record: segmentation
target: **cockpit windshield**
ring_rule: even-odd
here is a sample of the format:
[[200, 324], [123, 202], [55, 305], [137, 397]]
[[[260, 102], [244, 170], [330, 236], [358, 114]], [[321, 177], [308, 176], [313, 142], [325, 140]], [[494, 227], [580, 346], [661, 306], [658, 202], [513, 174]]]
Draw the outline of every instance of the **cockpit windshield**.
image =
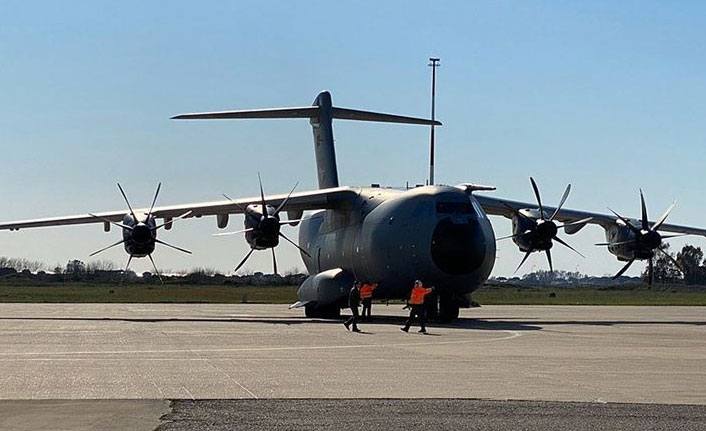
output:
[[474, 210], [470, 201], [464, 202], [436, 202], [436, 210], [437, 214], [473, 214]]

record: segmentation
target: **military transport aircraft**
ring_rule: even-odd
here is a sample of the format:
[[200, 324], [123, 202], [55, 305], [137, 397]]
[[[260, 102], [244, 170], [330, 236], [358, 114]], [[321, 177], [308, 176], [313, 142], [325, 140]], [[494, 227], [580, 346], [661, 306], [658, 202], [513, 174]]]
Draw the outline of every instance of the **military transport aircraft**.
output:
[[[329, 92], [321, 92], [311, 106], [177, 115], [174, 119], [306, 118], [310, 121], [313, 131], [319, 190], [268, 196], [261, 190], [259, 197], [157, 207], [133, 210], [123, 193], [129, 212], [117, 211], [62, 217], [0, 223], [0, 231], [39, 227], [102, 222], [107, 232], [113, 224], [121, 229], [124, 238], [109, 247], [123, 244], [130, 257], [151, 257], [156, 243], [171, 246], [156, 238], [157, 228], [170, 229], [174, 220], [215, 215], [218, 228], [226, 228], [231, 214], [245, 214], [245, 238], [252, 249], [238, 267], [256, 250], [274, 249], [282, 237], [298, 248], [309, 274], [298, 290], [298, 301], [291, 307], [305, 307], [307, 317], [331, 317], [340, 315], [340, 307], [354, 278], [379, 282], [376, 298], [406, 298], [415, 278], [436, 286], [437, 299], [429, 310], [445, 320], [456, 319], [460, 307], [470, 306], [470, 295], [488, 279], [495, 261], [496, 239], [488, 215], [502, 215], [512, 220], [512, 239], [525, 254], [520, 266], [532, 252], [545, 252], [551, 269], [551, 249], [555, 241], [571, 248], [557, 233], [562, 230], [571, 236], [588, 224], [599, 224], [605, 231], [608, 250], [626, 264], [616, 276], [622, 275], [635, 260], [652, 260], [662, 249], [663, 232], [706, 236], [706, 229], [664, 224], [672, 206], [655, 223], [648, 219], [644, 198], [639, 221], [615, 214], [602, 214], [565, 209], [569, 186], [556, 207], [543, 206], [537, 184], [530, 180], [537, 204], [476, 195], [494, 188], [469, 183], [457, 185], [428, 185], [405, 190], [376, 187], [339, 187], [332, 126], [333, 119], [429, 125], [442, 125], [431, 120], [334, 107]], [[291, 241], [279, 231], [283, 224], [300, 225], [298, 243]], [[282, 212], [287, 212], [287, 221], [279, 219]]]

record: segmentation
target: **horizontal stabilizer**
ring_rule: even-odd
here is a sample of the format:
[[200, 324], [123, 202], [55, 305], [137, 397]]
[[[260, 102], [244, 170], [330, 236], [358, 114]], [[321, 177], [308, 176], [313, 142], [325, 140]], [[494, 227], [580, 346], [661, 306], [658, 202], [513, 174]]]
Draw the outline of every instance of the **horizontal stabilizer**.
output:
[[333, 107], [332, 110], [332, 118], [338, 119], [378, 122], [399, 123], [408, 124], [431, 125], [442, 125], [441, 122], [433, 120], [410, 117], [368, 111], [364, 111], [345, 108]]
[[[320, 106], [307, 106], [305, 107], [279, 108], [265, 109], [210, 112], [200, 113], [193, 113], [183, 114], [172, 117], [172, 119], [268, 119], [309, 118], [314, 118], [318, 116], [320, 111]], [[407, 124], [430, 125], [443, 125], [439, 121], [405, 116], [335, 107], [332, 107], [332, 118], [337, 119], [362, 121], [396, 123]]]
[[288, 118], [308, 118], [317, 117], [319, 110], [319, 106], [306, 106], [304, 107], [281, 108], [246, 110], [194, 113], [183, 114], [172, 117], [171, 119], [265, 119]]
[[312, 106], [284, 108], [258, 109], [183, 114], [172, 117], [172, 119], [272, 119], [280, 118], [285, 119], [299, 118], [309, 119], [314, 139], [318, 181], [320, 189], [334, 188], [339, 186], [333, 134], [333, 119], [421, 125], [434, 126], [441, 126], [440, 122], [434, 120], [343, 108], [333, 106], [331, 96], [328, 91], [321, 91], [314, 100]]

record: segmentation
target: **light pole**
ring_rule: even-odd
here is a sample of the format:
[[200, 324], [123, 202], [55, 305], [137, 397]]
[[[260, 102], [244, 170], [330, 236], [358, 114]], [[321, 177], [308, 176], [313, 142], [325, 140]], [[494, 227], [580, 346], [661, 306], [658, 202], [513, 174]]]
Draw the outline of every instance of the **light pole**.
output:
[[[431, 117], [432, 121], [435, 120], [435, 102], [436, 70], [440, 65], [440, 58], [429, 58], [430, 63], [428, 64], [432, 69], [432, 77], [431, 100]], [[434, 175], [435, 153], [435, 126], [431, 125], [430, 146], [430, 162], [429, 185], [434, 185]]]

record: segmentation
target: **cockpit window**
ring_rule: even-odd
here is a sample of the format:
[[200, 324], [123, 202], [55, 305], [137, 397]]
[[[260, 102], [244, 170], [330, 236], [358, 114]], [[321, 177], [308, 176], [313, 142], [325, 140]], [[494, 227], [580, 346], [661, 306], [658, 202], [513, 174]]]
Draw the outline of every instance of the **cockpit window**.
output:
[[451, 214], [455, 213], [466, 214], [473, 214], [473, 208], [471, 202], [467, 201], [468, 202], [436, 202], [436, 212], [439, 214]]

